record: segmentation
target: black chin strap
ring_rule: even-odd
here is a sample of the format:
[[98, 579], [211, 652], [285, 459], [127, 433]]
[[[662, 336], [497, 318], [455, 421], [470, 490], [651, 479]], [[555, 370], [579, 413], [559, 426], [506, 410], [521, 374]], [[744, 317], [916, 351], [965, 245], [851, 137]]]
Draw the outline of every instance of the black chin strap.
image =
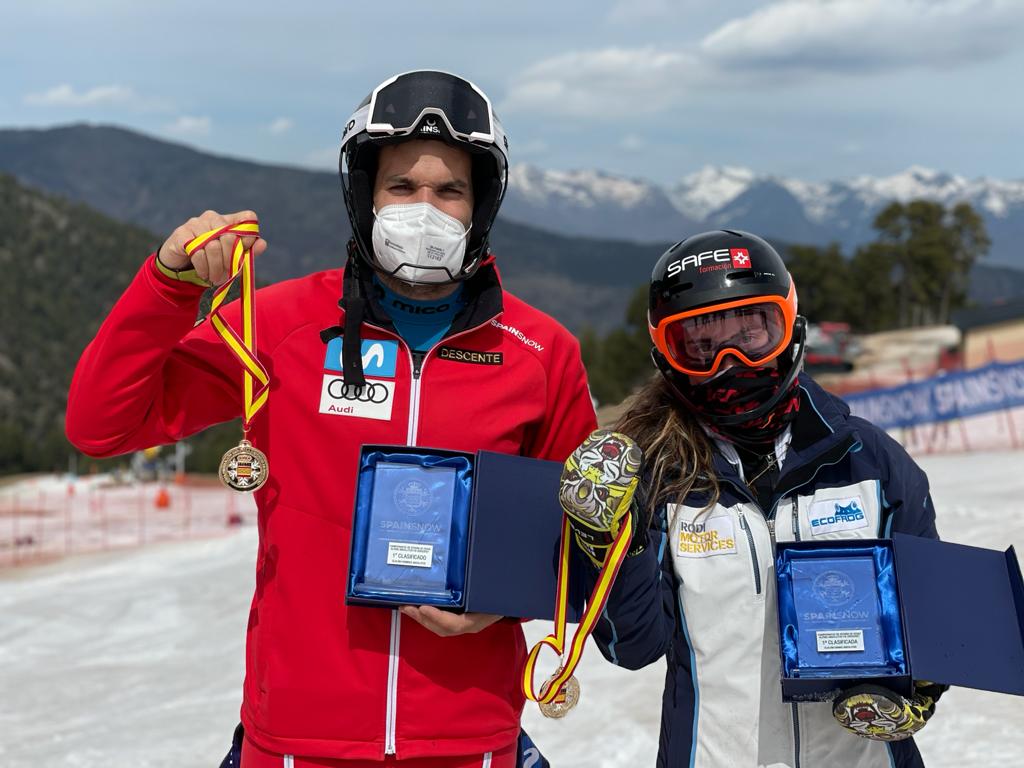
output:
[[333, 326], [323, 330], [320, 334], [322, 340], [325, 344], [340, 335], [343, 339], [342, 346], [342, 364], [345, 383], [361, 387], [366, 384], [361, 356], [361, 326], [365, 315], [366, 301], [359, 278], [359, 259], [354, 238], [348, 242], [348, 260], [344, 271], [343, 284], [343, 295], [338, 305], [345, 311], [343, 326]]

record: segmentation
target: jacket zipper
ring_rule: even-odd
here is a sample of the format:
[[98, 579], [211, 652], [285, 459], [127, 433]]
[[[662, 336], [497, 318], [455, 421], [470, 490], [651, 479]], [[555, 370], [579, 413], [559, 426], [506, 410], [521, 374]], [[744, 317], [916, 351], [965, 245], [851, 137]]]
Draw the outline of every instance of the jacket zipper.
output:
[[[836, 465], [846, 457], [857, 443], [853, 442], [835, 461], [826, 463], [817, 467], [811, 478], [804, 483], [790, 488], [780, 496], [773, 506], [770, 520], [774, 521], [777, 512], [778, 502], [798, 488], [813, 481], [822, 467]], [[798, 704], [794, 701], [791, 706], [793, 721], [794, 751], [794, 768], [800, 768], [800, 729]], [[793, 522], [792, 526], [795, 540], [800, 542], [799, 519], [799, 509], [794, 498], [792, 510]]]
[[[401, 614], [397, 608], [392, 610], [390, 635], [388, 672], [386, 696], [385, 755], [392, 755], [396, 753], [396, 719], [398, 674], [400, 655], [400, 636]], [[494, 318], [493, 317], [480, 324], [443, 339], [421, 355], [413, 353], [401, 337], [388, 330], [367, 323], [366, 325], [380, 331], [397, 337], [409, 356], [412, 377], [410, 390], [409, 417], [407, 436], [407, 446], [416, 446], [418, 432], [422, 373], [427, 359], [433, 350], [441, 343], [476, 330]]]
[[[393, 755], [396, 751], [396, 722], [398, 674], [400, 655], [400, 636], [401, 614], [397, 608], [392, 610], [386, 704], [385, 755]], [[406, 350], [409, 355], [412, 377], [410, 389], [409, 414], [406, 445], [411, 446], [416, 445], [419, 415], [420, 379], [424, 357], [416, 355], [406, 345]]]
[[762, 594], [762, 587], [761, 576], [757, 553], [752, 532], [743, 514], [739, 512], [740, 527], [745, 532], [750, 551], [752, 564], [755, 589], [757, 595]]

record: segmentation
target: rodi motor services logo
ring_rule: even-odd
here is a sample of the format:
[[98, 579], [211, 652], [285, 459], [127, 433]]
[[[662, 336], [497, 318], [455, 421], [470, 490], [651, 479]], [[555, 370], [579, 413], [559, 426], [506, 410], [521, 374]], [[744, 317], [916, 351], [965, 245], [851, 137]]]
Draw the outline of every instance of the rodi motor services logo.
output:
[[681, 520], [679, 529], [678, 550], [679, 557], [698, 558], [724, 554], [735, 554], [737, 550], [735, 532], [732, 517], [720, 516], [698, 521]]
[[671, 278], [685, 271], [689, 268], [696, 268], [699, 273], [704, 273], [717, 270], [734, 269], [752, 269], [752, 264], [748, 248], [723, 248], [689, 255], [671, 262], [667, 268], [667, 277]]

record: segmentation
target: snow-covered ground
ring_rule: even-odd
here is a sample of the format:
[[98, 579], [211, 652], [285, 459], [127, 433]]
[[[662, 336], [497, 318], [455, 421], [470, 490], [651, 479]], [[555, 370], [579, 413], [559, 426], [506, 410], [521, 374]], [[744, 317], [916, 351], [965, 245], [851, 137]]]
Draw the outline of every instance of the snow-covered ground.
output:
[[[37, 567], [0, 571], [0, 765], [6, 768], [166, 767], [217, 766], [237, 718], [242, 676], [245, 624], [253, 583], [255, 532], [251, 527], [215, 540], [166, 543], [120, 552], [80, 556]], [[654, 765], [664, 664], [634, 673], [608, 665], [591, 647], [578, 673], [584, 693], [579, 708], [562, 721], [544, 720], [531, 705], [524, 716], [525, 726], [557, 768], [612, 768]], [[1024, 520], [1019, 500], [1024, 497], [1024, 451], [924, 457], [920, 461], [930, 475], [942, 534], [945, 539], [1000, 550], [1012, 544], [1024, 551]], [[945, 695], [935, 719], [918, 739], [929, 768], [973, 766], [1024, 767], [1024, 699], [956, 688]], [[526, 625], [531, 643], [550, 631], [545, 622]]]

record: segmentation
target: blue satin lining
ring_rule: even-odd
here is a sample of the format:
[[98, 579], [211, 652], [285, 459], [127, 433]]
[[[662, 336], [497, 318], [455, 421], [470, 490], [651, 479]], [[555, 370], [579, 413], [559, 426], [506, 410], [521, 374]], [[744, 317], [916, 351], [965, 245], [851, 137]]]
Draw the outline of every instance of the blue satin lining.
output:
[[450, 467], [456, 470], [454, 505], [455, 509], [452, 519], [447, 578], [448, 596], [419, 596], [415, 603], [459, 607], [462, 603], [465, 578], [468, 530], [473, 468], [471, 462], [464, 456], [442, 456], [412, 453], [373, 451], [361, 456], [358, 478], [356, 511], [353, 522], [354, 530], [349, 577], [349, 593], [357, 592], [360, 597], [376, 598], [397, 604], [394, 593], [373, 589], [362, 584], [365, 569], [367, 542], [369, 537], [369, 515], [364, 513], [371, 508], [374, 466], [380, 461], [409, 464], [426, 467]]
[[[907, 672], [891, 542], [882, 545], [856, 548], [816, 548], [812, 550], [782, 549], [776, 560], [780, 627], [780, 640], [782, 652], [784, 678], [833, 677], [903, 675]], [[791, 563], [799, 558], [857, 557], [872, 556], [874, 563], [878, 588], [880, 619], [886, 659], [883, 667], [858, 669], [854, 676], [849, 669], [826, 670], [819, 668], [801, 669], [797, 652], [798, 644], [797, 614], [794, 602]]]

